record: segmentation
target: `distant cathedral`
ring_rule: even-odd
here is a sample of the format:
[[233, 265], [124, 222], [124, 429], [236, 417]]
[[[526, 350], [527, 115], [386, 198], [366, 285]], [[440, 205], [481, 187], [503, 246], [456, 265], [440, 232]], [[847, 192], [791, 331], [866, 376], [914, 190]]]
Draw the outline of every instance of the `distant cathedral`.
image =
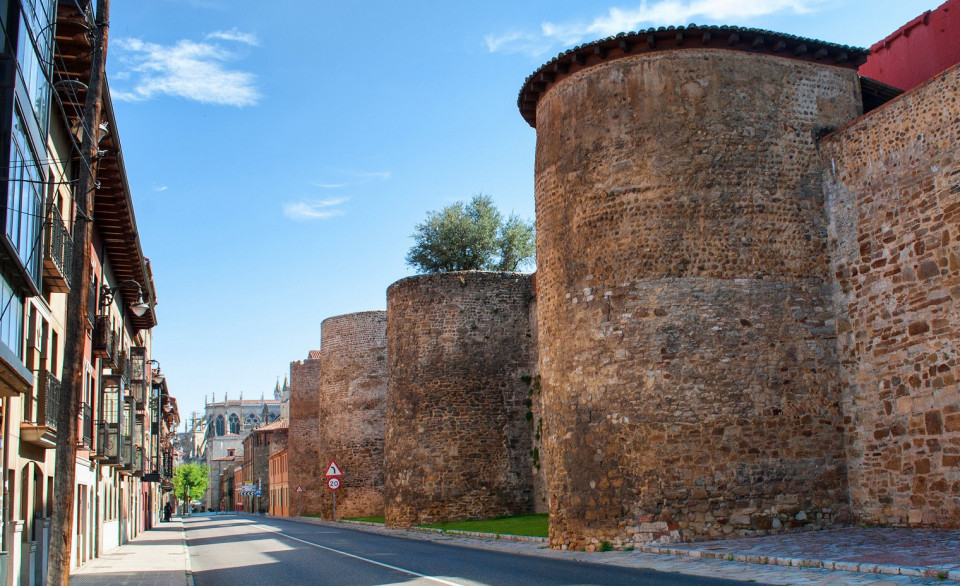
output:
[[211, 394], [211, 400], [205, 402], [205, 416], [207, 437], [238, 436], [242, 439], [252, 430], [281, 418], [289, 418], [289, 383], [285, 377], [282, 387], [278, 379], [272, 399], [266, 399], [262, 393], [260, 400], [244, 400], [242, 391], [238, 399], [231, 401], [225, 392], [223, 401], [217, 402], [215, 396]]

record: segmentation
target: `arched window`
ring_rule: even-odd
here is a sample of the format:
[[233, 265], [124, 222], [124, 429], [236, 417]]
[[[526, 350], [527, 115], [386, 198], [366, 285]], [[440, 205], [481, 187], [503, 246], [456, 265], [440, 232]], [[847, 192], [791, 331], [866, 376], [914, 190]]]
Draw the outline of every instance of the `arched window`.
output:
[[225, 431], [225, 421], [222, 415], [218, 415], [215, 421], [215, 432], [216, 436], [220, 436], [224, 435]]
[[272, 422], [276, 420], [278, 416], [277, 415], [276, 413], [270, 413], [269, 416], [269, 420]]
[[251, 413], [246, 416], [245, 421], [245, 429], [254, 429], [260, 426], [260, 418], [255, 414]]
[[240, 434], [240, 419], [235, 413], [231, 413], [229, 417], [229, 432], [232, 434]]

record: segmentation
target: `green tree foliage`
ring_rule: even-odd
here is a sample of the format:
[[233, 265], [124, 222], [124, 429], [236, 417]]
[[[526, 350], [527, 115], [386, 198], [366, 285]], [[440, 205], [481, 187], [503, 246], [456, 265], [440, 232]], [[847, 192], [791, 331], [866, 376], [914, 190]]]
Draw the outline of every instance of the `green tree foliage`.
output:
[[425, 221], [417, 225], [413, 235], [414, 245], [406, 255], [407, 264], [424, 273], [470, 270], [516, 271], [520, 268], [533, 265], [535, 261], [535, 233], [533, 223], [524, 221], [512, 213], [505, 221], [489, 196], [478, 194], [468, 204], [457, 202], [437, 211], [429, 212]]
[[208, 482], [209, 470], [208, 466], [195, 463], [188, 463], [180, 466], [175, 469], [173, 479], [175, 497], [183, 501], [188, 498], [187, 491], [189, 486], [189, 496], [190, 500], [200, 499], [205, 494]]

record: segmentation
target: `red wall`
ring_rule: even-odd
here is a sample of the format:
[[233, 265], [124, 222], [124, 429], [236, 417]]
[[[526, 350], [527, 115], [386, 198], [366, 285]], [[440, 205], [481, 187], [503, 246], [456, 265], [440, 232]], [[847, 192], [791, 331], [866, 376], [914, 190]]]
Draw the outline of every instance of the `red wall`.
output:
[[908, 90], [960, 62], [960, 0], [949, 0], [935, 10], [925, 12], [908, 23], [886, 38], [871, 47], [871, 54], [866, 62], [859, 70], [859, 74], [904, 90]]

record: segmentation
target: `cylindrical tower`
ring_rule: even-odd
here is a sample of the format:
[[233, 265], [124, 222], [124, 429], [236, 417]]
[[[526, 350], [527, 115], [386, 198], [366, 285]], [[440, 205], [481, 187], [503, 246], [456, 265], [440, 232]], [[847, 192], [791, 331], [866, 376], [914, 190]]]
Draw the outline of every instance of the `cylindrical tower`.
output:
[[829, 309], [826, 227], [816, 150], [817, 137], [855, 118], [861, 109], [855, 50], [768, 32], [692, 26], [612, 37], [563, 54], [528, 78], [520, 96], [520, 110], [537, 131], [536, 191], [538, 255], [537, 313], [552, 547], [595, 547], [604, 539], [619, 547], [647, 541], [709, 538], [772, 531], [805, 524], [825, 525], [847, 511], [834, 325]]
[[420, 523], [483, 518], [533, 512], [532, 402], [531, 376], [536, 359], [528, 308], [532, 298], [531, 276], [512, 273], [456, 272], [413, 277], [397, 281], [387, 290], [387, 333], [389, 352], [385, 485], [386, 522], [390, 526], [407, 526]]
[[[333, 459], [344, 472], [337, 495], [337, 517], [375, 516], [383, 514], [383, 450], [387, 383], [386, 336], [386, 311], [369, 311], [328, 318], [321, 323], [318, 420], [319, 424], [318, 456], [321, 475]], [[324, 483], [321, 510], [328, 519], [332, 514], [332, 496]]]

